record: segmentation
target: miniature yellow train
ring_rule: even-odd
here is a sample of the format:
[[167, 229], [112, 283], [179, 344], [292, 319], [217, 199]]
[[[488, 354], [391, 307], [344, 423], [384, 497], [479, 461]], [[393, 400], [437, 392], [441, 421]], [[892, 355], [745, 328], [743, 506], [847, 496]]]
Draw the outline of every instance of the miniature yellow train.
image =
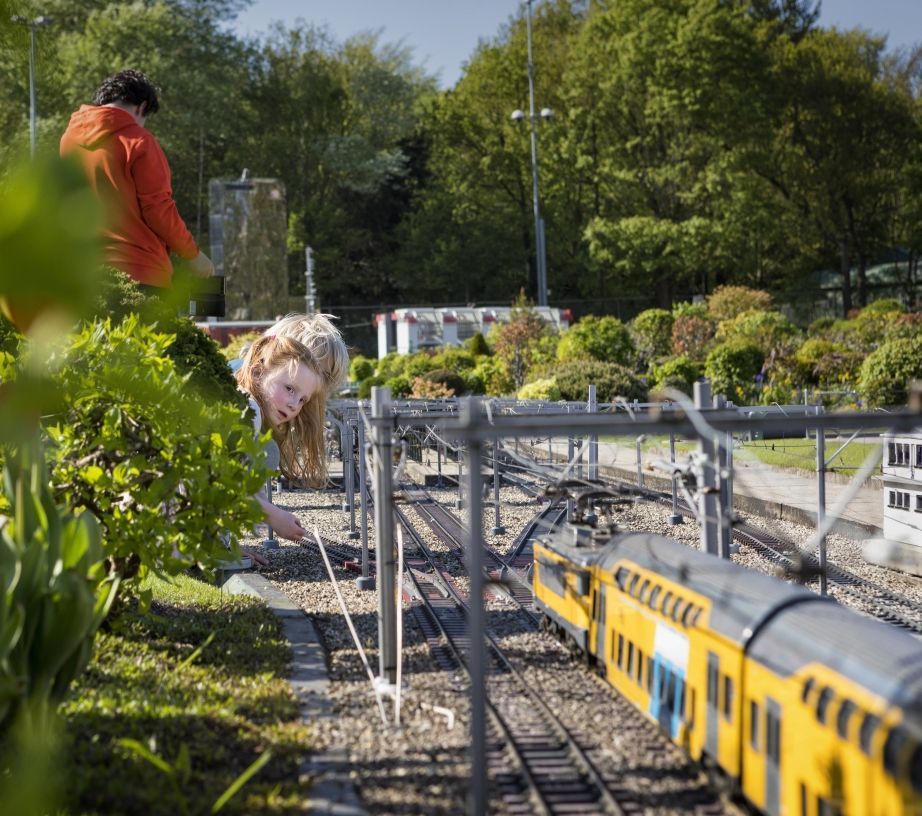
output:
[[702, 764], [717, 766], [749, 803], [770, 816], [893, 816], [922, 814], [922, 641], [894, 627], [852, 612], [830, 599], [695, 550], [659, 535], [639, 533], [608, 534], [585, 527], [567, 526], [535, 543], [533, 582], [536, 606], [545, 625], [586, 657], [610, 683]]

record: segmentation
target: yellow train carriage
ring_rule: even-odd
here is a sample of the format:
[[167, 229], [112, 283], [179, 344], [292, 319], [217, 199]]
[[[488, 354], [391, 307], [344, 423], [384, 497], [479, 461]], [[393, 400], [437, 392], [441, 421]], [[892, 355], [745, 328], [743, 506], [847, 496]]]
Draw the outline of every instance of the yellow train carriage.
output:
[[769, 814], [813, 816], [907, 814], [922, 816], [919, 806], [922, 783], [922, 754], [919, 723], [922, 712], [922, 648], [911, 636], [846, 610], [828, 599], [651, 534], [616, 535], [606, 544], [568, 529], [535, 546], [535, 604], [573, 645], [584, 650], [610, 683], [650, 717], [695, 759], [718, 766], [752, 804]]

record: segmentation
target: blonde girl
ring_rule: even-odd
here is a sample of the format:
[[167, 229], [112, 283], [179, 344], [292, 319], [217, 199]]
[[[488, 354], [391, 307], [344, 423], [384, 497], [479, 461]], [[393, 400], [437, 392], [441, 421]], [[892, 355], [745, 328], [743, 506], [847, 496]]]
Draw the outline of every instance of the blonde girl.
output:
[[[279, 448], [281, 472], [293, 483], [311, 487], [324, 487], [328, 481], [324, 444], [324, 426], [327, 397], [341, 384], [342, 366], [334, 361], [348, 360], [348, 354], [338, 332], [333, 337], [324, 329], [313, 354], [310, 345], [292, 337], [264, 336], [253, 343], [237, 373], [238, 385], [249, 395], [257, 429], [270, 431]], [[257, 496], [268, 522], [277, 533], [286, 539], [299, 540], [307, 533], [294, 515], [275, 506], [264, 497]], [[307, 332], [302, 338], [311, 341], [311, 335]]]

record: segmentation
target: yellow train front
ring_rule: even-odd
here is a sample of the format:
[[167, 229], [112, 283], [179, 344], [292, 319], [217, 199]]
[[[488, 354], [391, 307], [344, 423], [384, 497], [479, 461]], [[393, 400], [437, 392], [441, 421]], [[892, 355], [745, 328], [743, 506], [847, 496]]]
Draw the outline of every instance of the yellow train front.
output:
[[922, 643], [909, 634], [846, 609], [834, 601], [653, 534], [629, 533], [603, 537], [587, 529], [567, 526], [534, 545], [534, 601], [551, 629], [588, 657], [615, 688], [649, 716], [696, 760], [719, 768], [749, 802], [770, 816], [895, 816], [922, 813]]

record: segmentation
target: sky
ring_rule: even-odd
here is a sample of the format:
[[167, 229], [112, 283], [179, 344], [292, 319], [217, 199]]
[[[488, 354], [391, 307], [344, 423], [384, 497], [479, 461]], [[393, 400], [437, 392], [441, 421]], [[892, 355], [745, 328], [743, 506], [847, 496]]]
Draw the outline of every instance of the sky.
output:
[[[442, 87], [452, 87], [461, 76], [463, 63], [471, 56], [479, 40], [493, 38], [505, 22], [522, 8], [521, 0], [255, 0], [250, 8], [240, 15], [233, 26], [240, 35], [263, 33], [274, 20], [290, 25], [299, 18], [326, 27], [338, 42], [360, 32], [381, 30], [385, 42], [399, 42], [412, 49], [416, 63], [438, 76]], [[922, 43], [922, 0], [822, 0], [821, 26], [845, 29], [859, 26], [877, 34], [887, 34], [890, 48]]]

